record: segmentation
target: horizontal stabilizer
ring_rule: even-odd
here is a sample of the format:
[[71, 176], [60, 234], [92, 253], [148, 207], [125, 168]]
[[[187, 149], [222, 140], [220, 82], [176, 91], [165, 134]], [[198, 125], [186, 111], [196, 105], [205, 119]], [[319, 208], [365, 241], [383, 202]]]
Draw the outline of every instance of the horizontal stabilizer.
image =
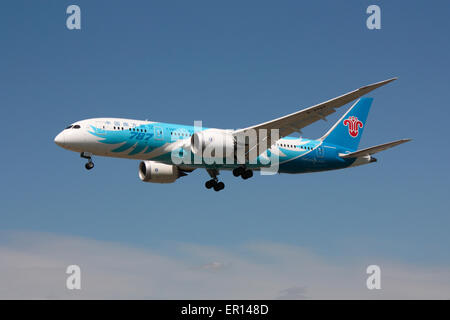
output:
[[371, 155], [388, 149], [401, 144], [411, 141], [411, 139], [402, 139], [400, 140], [399, 140], [383, 144], [368, 148], [349, 153], [341, 153], [338, 155], [342, 158], [357, 158], [359, 157]]

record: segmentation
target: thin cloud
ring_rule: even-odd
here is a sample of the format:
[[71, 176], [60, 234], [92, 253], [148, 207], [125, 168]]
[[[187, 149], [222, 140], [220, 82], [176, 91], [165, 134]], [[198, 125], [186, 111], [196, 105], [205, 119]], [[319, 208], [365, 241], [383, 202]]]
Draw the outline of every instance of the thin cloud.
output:
[[293, 287], [281, 291], [279, 297], [278, 295], [277, 299], [284, 300], [302, 300], [307, 299], [309, 298], [305, 295], [307, 291], [305, 287]]
[[[448, 299], [450, 295], [450, 268], [422, 267], [376, 259], [382, 270], [382, 290], [367, 290], [366, 285], [367, 275], [365, 271], [368, 264], [360, 262], [337, 262], [325, 259], [301, 247], [273, 243], [245, 244], [232, 250], [219, 247], [190, 244], [181, 245], [164, 254], [155, 251], [135, 248], [115, 243], [83, 238], [39, 233], [0, 233], [0, 299], [7, 299], [277, 299], [421, 299]], [[82, 290], [67, 290], [65, 286], [67, 277], [66, 267], [73, 264], [80, 265]]]
[[201, 266], [202, 269], [209, 270], [219, 270], [225, 267], [225, 265], [223, 263], [215, 261], [215, 262], [208, 263]]

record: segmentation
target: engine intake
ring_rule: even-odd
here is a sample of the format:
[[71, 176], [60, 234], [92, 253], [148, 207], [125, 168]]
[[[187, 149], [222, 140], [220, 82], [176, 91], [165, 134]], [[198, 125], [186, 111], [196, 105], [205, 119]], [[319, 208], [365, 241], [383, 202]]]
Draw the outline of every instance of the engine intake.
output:
[[221, 157], [225, 158], [233, 154], [235, 146], [235, 141], [233, 136], [230, 131], [215, 129], [207, 129], [207, 130], [196, 132], [192, 135], [191, 140], [191, 150], [193, 154], [205, 157]]
[[180, 177], [186, 175], [185, 173], [179, 170], [177, 166], [165, 164], [153, 161], [141, 161], [139, 165], [138, 173], [141, 180], [145, 182], [158, 183], [172, 183], [176, 181]]

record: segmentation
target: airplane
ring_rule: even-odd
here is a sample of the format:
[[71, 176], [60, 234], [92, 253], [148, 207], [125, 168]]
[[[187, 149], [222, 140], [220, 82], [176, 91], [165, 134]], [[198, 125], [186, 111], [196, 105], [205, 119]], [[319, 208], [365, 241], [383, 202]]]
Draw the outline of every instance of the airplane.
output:
[[[160, 183], [172, 183], [198, 168], [205, 168], [211, 179], [205, 182], [205, 187], [217, 191], [224, 189], [225, 185], [217, 177], [223, 169], [232, 171], [233, 175], [245, 180], [252, 177], [254, 171], [263, 171], [274, 164], [277, 172], [290, 174], [316, 172], [348, 168], [372, 163], [378, 161], [372, 155], [411, 140], [403, 139], [359, 150], [358, 146], [365, 127], [367, 118], [373, 99], [363, 96], [375, 89], [385, 85], [397, 79], [392, 78], [387, 80], [365, 86], [335, 98], [288, 115], [243, 129], [229, 130], [166, 123], [118, 118], [95, 118], [78, 121], [68, 126], [55, 137], [54, 142], [60, 147], [79, 153], [81, 157], [87, 159], [85, 169], [90, 170], [94, 167], [92, 155], [100, 156], [141, 160], [138, 167], [138, 176], [143, 182]], [[308, 139], [291, 135], [296, 132], [301, 133], [301, 129], [319, 120], [324, 120], [337, 109], [358, 99], [332, 127], [320, 139]], [[209, 155], [205, 153], [208, 148], [214, 150]], [[237, 158], [238, 148], [242, 155]], [[254, 134], [254, 139], [245, 137]]]

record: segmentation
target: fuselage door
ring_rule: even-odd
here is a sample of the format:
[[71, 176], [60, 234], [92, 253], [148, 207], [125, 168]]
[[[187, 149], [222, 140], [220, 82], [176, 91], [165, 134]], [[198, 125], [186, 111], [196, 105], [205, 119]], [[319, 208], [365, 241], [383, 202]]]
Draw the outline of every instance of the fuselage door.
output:
[[161, 127], [155, 126], [154, 129], [154, 138], [157, 140], [162, 140], [163, 138], [163, 129]]
[[323, 158], [324, 156], [324, 148], [321, 146], [320, 145], [317, 149], [317, 154], [316, 152], [317, 158]]
[[101, 121], [95, 121], [94, 127], [95, 125], [96, 129], [96, 133], [99, 135], [106, 135], [106, 129], [105, 122]]

